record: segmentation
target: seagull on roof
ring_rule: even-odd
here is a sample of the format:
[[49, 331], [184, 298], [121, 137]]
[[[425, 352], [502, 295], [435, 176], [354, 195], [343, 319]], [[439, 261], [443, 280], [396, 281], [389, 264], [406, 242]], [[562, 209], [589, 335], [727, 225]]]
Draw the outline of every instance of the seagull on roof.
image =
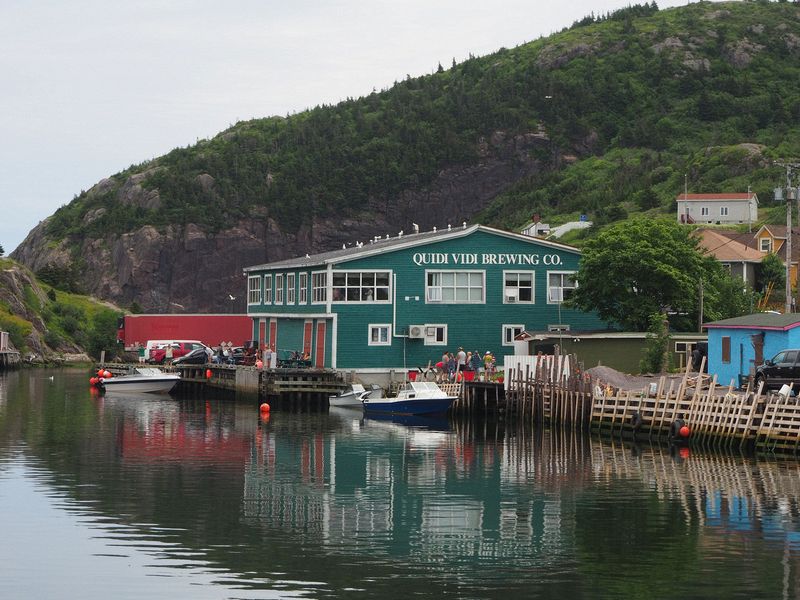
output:
[[413, 229], [414, 229], [414, 233], [419, 233], [419, 225], [416, 223], [412, 223]]
[[236, 299], [235, 297], [230, 294], [228, 295], [230, 300], [232, 300], [232, 301]]

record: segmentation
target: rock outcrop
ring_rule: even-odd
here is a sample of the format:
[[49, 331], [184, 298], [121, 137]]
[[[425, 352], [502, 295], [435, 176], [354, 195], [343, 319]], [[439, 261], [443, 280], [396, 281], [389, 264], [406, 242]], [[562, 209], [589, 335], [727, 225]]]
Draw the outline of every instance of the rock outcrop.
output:
[[[514, 183], [543, 169], [537, 156], [560, 156], [561, 152], [554, 152], [547, 135], [542, 130], [520, 135], [510, 135], [500, 131], [479, 141], [478, 162], [442, 170], [428, 186], [405, 190], [397, 197], [383, 200], [373, 199], [358, 212], [316, 217], [297, 231], [284, 231], [263, 207], [256, 207], [234, 226], [217, 232], [208, 232], [193, 224], [160, 228], [145, 226], [121, 235], [111, 234], [98, 238], [52, 240], [47, 233], [47, 220], [38, 225], [11, 255], [35, 272], [49, 266], [73, 270], [79, 260], [78, 284], [84, 292], [122, 306], [138, 303], [145, 312], [243, 312], [246, 308], [244, 267], [335, 249], [357, 241], [366, 242], [376, 236], [396, 235], [401, 229], [408, 233], [416, 222], [423, 230], [466, 222]], [[114, 201], [128, 203], [150, 209], [160, 201], [158, 191], [145, 189], [140, 184], [144, 177], [142, 173], [130, 176], [117, 191]], [[106, 195], [112, 187], [104, 179], [89, 192]], [[200, 174], [198, 180], [206, 190], [212, 190], [215, 184], [212, 176]], [[90, 211], [84, 217], [85, 224], [98, 217]]]

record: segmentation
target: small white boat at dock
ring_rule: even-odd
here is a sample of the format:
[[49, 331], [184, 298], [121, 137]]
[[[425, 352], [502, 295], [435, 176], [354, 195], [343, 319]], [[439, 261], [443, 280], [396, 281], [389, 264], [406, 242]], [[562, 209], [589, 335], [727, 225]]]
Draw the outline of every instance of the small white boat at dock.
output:
[[368, 390], [362, 384], [350, 384], [350, 388], [343, 390], [340, 394], [329, 397], [329, 406], [338, 407], [362, 407], [363, 400], [368, 397], [376, 399], [382, 397], [384, 391], [378, 385], [372, 384]]
[[180, 375], [176, 373], [166, 373], [157, 368], [149, 367], [134, 367], [127, 374], [102, 380], [98, 385], [108, 393], [168, 393], [180, 380]]

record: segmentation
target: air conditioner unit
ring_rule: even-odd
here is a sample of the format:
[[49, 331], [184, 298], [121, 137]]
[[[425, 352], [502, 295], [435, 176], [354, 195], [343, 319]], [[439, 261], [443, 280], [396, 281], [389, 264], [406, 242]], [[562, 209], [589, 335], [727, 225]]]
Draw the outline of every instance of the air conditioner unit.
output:
[[411, 339], [424, 339], [425, 335], [425, 329], [424, 325], [409, 325], [409, 332], [408, 337]]
[[507, 290], [505, 293], [505, 303], [516, 303], [518, 299], [518, 290], [514, 289], [515, 290]]

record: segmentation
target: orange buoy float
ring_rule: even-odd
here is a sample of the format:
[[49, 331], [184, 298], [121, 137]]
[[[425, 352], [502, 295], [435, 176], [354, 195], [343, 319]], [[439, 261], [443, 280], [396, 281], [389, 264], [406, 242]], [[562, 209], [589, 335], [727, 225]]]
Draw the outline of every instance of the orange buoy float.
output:
[[97, 371], [97, 376], [99, 377], [103, 377], [104, 372], [104, 368], [103, 370], [102, 368]]
[[269, 404], [265, 402], [260, 405], [260, 411], [262, 414], [265, 413], [269, 413], [271, 409], [270, 405]]
[[211, 379], [213, 375], [213, 373], [211, 369], [207, 369], [206, 372], [206, 377], [207, 379]]
[[102, 376], [104, 379], [108, 379], [113, 377], [113, 375], [112, 373], [108, 371], [104, 371]]
[[96, 377], [91, 377], [89, 381], [90, 385], [94, 386], [97, 385], [98, 381], [98, 378]]
[[690, 429], [687, 425], [683, 425], [679, 430], [679, 435], [684, 438], [688, 438], [689, 437], [691, 433]]

